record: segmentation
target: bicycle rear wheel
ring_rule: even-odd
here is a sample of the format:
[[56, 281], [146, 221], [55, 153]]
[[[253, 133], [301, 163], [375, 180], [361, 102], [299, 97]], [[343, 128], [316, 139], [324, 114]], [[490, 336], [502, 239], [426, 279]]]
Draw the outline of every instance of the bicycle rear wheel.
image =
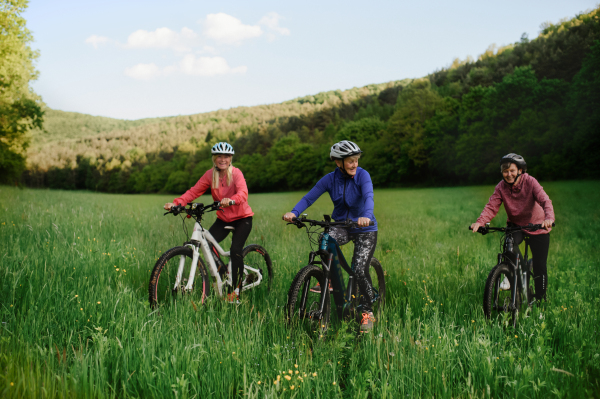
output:
[[[186, 292], [185, 287], [190, 276], [191, 269], [193, 258], [193, 252], [191, 248], [182, 246], [172, 248], [166, 251], [159, 259], [156, 263], [152, 271], [149, 287], [149, 300], [152, 308], [173, 306], [185, 296], [196, 303], [203, 304], [209, 294], [210, 284], [203, 261], [199, 256], [192, 290]], [[183, 271], [180, 282], [175, 287], [177, 273], [183, 261]]]
[[[504, 317], [508, 314], [510, 324], [515, 328], [518, 315], [518, 311], [521, 304], [521, 295], [519, 287], [513, 286], [513, 272], [512, 268], [506, 264], [499, 264], [490, 271], [485, 285], [483, 305], [484, 314], [488, 319], [502, 321]], [[503, 290], [499, 287], [506, 276], [510, 283], [510, 289]], [[516, 291], [515, 306], [511, 306], [513, 291]]]
[[[382, 311], [385, 304], [386, 291], [385, 280], [385, 274], [381, 264], [374, 256], [371, 260], [370, 266], [367, 274], [367, 278], [373, 289], [374, 297], [371, 307], [376, 318], [380, 317]], [[356, 315], [357, 319], [361, 317], [360, 305], [363, 298], [357, 281], [354, 279], [353, 295], [352, 306], [356, 311]]]
[[257, 244], [252, 244], [245, 247], [242, 253], [244, 265], [244, 276], [242, 282], [242, 290], [247, 289], [244, 287], [252, 287], [259, 279], [255, 272], [247, 268], [248, 266], [259, 271], [262, 277], [261, 287], [266, 287], [266, 289], [270, 291], [273, 277], [272, 261], [266, 250], [261, 246]]
[[[325, 288], [322, 292], [313, 292], [310, 288], [315, 288], [319, 283], [319, 290], [324, 286], [324, 275], [322, 270], [318, 267], [314, 265], [308, 265], [299, 271], [293, 281], [288, 294], [288, 301], [286, 305], [286, 310], [288, 322], [292, 327], [299, 327], [304, 329], [311, 333], [314, 332], [321, 333], [326, 330], [329, 322], [330, 314], [330, 298], [329, 289]], [[323, 313], [319, 312], [322, 295], [325, 295]]]

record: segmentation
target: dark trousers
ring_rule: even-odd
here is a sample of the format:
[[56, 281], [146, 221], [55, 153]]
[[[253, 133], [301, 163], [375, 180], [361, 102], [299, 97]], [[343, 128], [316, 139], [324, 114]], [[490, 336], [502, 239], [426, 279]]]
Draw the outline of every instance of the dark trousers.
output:
[[329, 235], [335, 239], [340, 246], [344, 245], [351, 241], [354, 241], [354, 250], [352, 262], [355, 266], [355, 270], [357, 282], [361, 295], [361, 304], [364, 312], [372, 312], [372, 303], [374, 296], [371, 277], [369, 271], [370, 265], [375, 249], [377, 241], [377, 232], [354, 233], [350, 234], [347, 229], [334, 227], [329, 230]]
[[548, 284], [547, 269], [547, 261], [549, 248], [550, 236], [549, 234], [530, 235], [525, 233], [522, 231], [518, 231], [513, 234], [515, 247], [514, 251], [523, 259], [518, 246], [524, 239], [526, 234], [527, 236], [533, 262], [533, 274], [535, 290], [535, 296], [537, 300], [545, 299]]
[[219, 243], [225, 239], [232, 230], [225, 229], [226, 226], [230, 226], [234, 227], [230, 252], [232, 267], [232, 277], [233, 287], [241, 287], [241, 280], [243, 277], [244, 266], [242, 252], [246, 241], [252, 229], [252, 216], [235, 220], [231, 222], [225, 222], [217, 218], [213, 225], [210, 227], [209, 232], [214, 238]]

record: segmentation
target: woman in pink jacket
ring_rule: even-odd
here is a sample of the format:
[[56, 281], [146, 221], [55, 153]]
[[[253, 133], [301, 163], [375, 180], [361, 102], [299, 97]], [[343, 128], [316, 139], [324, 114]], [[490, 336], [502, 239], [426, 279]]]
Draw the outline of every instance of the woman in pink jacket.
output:
[[[520, 231], [513, 234], [515, 242], [515, 252], [521, 257], [518, 246], [527, 234], [532, 253], [535, 290], [535, 297], [538, 301], [546, 298], [547, 282], [547, 261], [551, 226], [555, 219], [552, 203], [537, 180], [526, 173], [527, 167], [525, 160], [519, 155], [511, 153], [504, 156], [500, 161], [503, 179], [495, 188], [494, 192], [476, 222], [471, 225], [472, 231], [477, 232], [479, 228], [492, 220], [496, 215], [503, 202], [508, 217], [507, 224], [512, 224], [522, 226], [529, 224], [542, 224], [544, 229], [528, 232]], [[509, 289], [510, 285], [507, 279], [500, 285], [504, 289]]]
[[[186, 205], [203, 194], [210, 188], [213, 199], [220, 202], [223, 211], [217, 212], [217, 219], [208, 231], [218, 243], [225, 239], [231, 230], [225, 228], [232, 225], [235, 229], [233, 232], [231, 248], [232, 280], [236, 289], [228, 295], [227, 300], [233, 303], [238, 302], [240, 294], [240, 285], [244, 269], [242, 250], [252, 228], [252, 220], [253, 212], [247, 202], [248, 191], [245, 179], [241, 171], [231, 165], [234, 151], [230, 144], [223, 142], [219, 142], [212, 147], [211, 152], [214, 167], [207, 171], [194, 186], [181, 196], [170, 203], [165, 204], [163, 208], [167, 210], [176, 205]], [[229, 205], [230, 201], [234, 201], [234, 205]]]

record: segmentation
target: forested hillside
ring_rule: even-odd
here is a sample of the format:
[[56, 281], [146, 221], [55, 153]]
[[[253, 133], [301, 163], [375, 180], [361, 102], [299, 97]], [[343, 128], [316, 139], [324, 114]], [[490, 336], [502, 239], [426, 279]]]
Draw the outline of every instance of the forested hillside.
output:
[[45, 132], [36, 130], [28, 156], [28, 168], [21, 180], [29, 186], [121, 192], [184, 192], [211, 166], [209, 146], [218, 141], [229, 141], [235, 148], [234, 164], [244, 172], [251, 191], [276, 191], [308, 188], [333, 167], [326, 156], [333, 141], [349, 139], [358, 143], [365, 152], [360, 164], [371, 173], [375, 186], [478, 184], [499, 179], [498, 159], [505, 153], [518, 152], [526, 158], [532, 174], [541, 179], [599, 178], [600, 171], [600, 8], [555, 25], [546, 23], [536, 39], [522, 37], [514, 44], [500, 48], [490, 47], [476, 60], [454, 61], [451, 65], [421, 79], [397, 81], [344, 91], [331, 91], [276, 104], [217, 111], [196, 115], [128, 121], [46, 110]]

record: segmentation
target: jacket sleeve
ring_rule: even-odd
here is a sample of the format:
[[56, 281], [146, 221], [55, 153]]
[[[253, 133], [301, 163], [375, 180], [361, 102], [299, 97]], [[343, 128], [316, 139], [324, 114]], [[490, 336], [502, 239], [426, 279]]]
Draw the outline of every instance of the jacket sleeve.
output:
[[333, 178], [333, 174], [328, 174], [321, 179], [294, 207], [291, 212], [297, 217], [305, 210], [309, 207], [324, 193], [331, 187]]
[[174, 199], [173, 203], [177, 205], [185, 205], [199, 197], [206, 192], [206, 190], [210, 188], [211, 184], [212, 176], [212, 169], [204, 174], [195, 185], [184, 193], [181, 197]]
[[235, 202], [236, 206], [247, 202], [248, 198], [248, 191], [247, 184], [244, 177], [242, 171], [236, 168], [233, 172], [233, 182], [235, 186], [236, 190], [235, 194], [229, 198]]
[[481, 214], [477, 220], [477, 223], [482, 224], [482, 225], [490, 222], [497, 214], [503, 201], [501, 196], [499, 187], [502, 182], [500, 182], [495, 188], [494, 192], [485, 206]]
[[361, 177], [361, 185], [360, 183], [362, 197], [364, 202], [364, 213], [359, 217], [365, 217], [374, 220], [374, 199], [373, 186], [372, 181], [370, 175], [366, 170], [362, 170]]
[[555, 216], [553, 208], [552, 202], [549, 197], [545, 192], [542, 187], [536, 179], [532, 177], [533, 187], [533, 195], [536, 202], [540, 204], [544, 211], [545, 216], [545, 220], [550, 220], [555, 221]]

